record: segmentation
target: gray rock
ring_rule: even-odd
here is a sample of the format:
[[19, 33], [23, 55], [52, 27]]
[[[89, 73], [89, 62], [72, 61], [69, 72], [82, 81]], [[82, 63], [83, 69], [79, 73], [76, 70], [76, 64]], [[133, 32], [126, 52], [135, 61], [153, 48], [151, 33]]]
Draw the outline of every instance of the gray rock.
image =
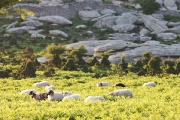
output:
[[43, 26], [43, 23], [38, 21], [32, 20], [28, 20], [30, 21], [25, 21], [20, 23], [21, 25], [32, 26], [36, 27], [41, 26]]
[[109, 39], [118, 40], [133, 41], [131, 42], [138, 41], [140, 40], [139, 36], [131, 34], [130, 34], [117, 33], [113, 34], [109, 34]]
[[159, 38], [165, 40], [173, 40], [177, 38], [177, 35], [173, 33], [161, 33], [156, 36]]
[[167, 25], [169, 27], [174, 27], [180, 25], [180, 22], [168, 22]]
[[101, 16], [100, 13], [94, 10], [90, 11], [80, 11], [78, 12], [79, 16], [82, 20], [90, 20]]
[[118, 25], [114, 25], [112, 28], [114, 31], [125, 32], [132, 30], [135, 28], [135, 25], [131, 24], [121, 24], [123, 25], [119, 24]]
[[106, 17], [96, 22], [93, 26], [99, 28], [108, 27], [112, 28], [115, 24], [116, 26], [115, 20], [119, 17], [117, 16], [109, 16], [111, 17]]
[[85, 25], [78, 25], [74, 27], [78, 29], [81, 28], [87, 28], [87, 26]]
[[98, 21], [103, 19], [104, 18], [109, 17], [114, 15], [110, 14], [106, 14], [104, 15], [103, 15], [99, 17], [93, 19], [90, 21]]
[[145, 36], [149, 33], [151, 32], [145, 28], [142, 28], [139, 33], [141, 37], [142, 36]]
[[15, 22], [14, 22], [6, 27], [6, 31], [7, 30], [11, 28], [15, 27], [15, 25], [19, 22], [17, 21]]
[[165, 30], [165, 32], [171, 32], [176, 34], [180, 34], [180, 26], [174, 26], [176, 27], [170, 28]]
[[38, 18], [40, 19], [38, 20], [45, 22], [49, 22], [55, 24], [59, 24], [68, 25], [72, 25], [72, 22], [64, 17], [60, 16], [43, 16]]
[[169, 10], [175, 10], [173, 11], [177, 10], [177, 5], [175, 4], [175, 0], [164, 0], [164, 6]]
[[123, 13], [122, 15], [118, 17], [119, 18], [115, 20], [117, 21], [115, 21], [117, 25], [122, 24], [120, 25], [125, 24], [133, 24], [137, 21], [137, 17], [134, 15], [130, 13]]
[[117, 40], [119, 41], [114, 41], [110, 43], [100, 45], [94, 48], [94, 52], [102, 52], [112, 50], [112, 51], [121, 50], [125, 49], [126, 47], [131, 48], [139, 47], [139, 45], [135, 43], [123, 41], [124, 40]]
[[32, 29], [35, 29], [35, 27], [26, 26], [22, 26], [22, 27], [11, 28], [6, 31], [9, 33], [22, 33], [27, 32]]
[[68, 34], [62, 31], [58, 30], [50, 30], [49, 33], [53, 35], [61, 35], [65, 37], [68, 37]]
[[104, 15], [107, 14], [115, 14], [117, 12], [111, 9], [104, 9], [101, 11], [99, 12]]
[[163, 23], [165, 22], [162, 22], [155, 18], [149, 15], [143, 15], [145, 14], [141, 15], [142, 20], [143, 20], [146, 27], [152, 31], [157, 32], [155, 33], [160, 33], [166, 30], [167, 29], [169, 28], [166, 26], [167, 25]]

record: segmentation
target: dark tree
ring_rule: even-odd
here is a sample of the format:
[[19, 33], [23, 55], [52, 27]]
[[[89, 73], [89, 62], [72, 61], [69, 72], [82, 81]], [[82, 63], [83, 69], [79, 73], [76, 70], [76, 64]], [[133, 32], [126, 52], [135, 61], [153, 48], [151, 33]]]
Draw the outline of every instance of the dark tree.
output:
[[109, 69], [110, 65], [110, 61], [108, 60], [110, 52], [111, 51], [106, 51], [108, 52], [103, 53], [101, 57], [101, 59], [99, 63], [100, 66], [103, 67], [108, 67]]
[[65, 64], [61, 69], [64, 70], [77, 70], [77, 68], [73, 59], [72, 58], [68, 58], [66, 63]]
[[93, 57], [93, 58], [89, 63], [90, 66], [94, 66], [99, 63], [99, 62], [96, 57]]
[[52, 55], [52, 60], [50, 61], [50, 65], [51, 64], [57, 67], [61, 67], [62, 63], [61, 62], [61, 57], [59, 56], [63, 56], [63, 55], [65, 51], [65, 47], [61, 44], [56, 44], [58, 45], [54, 44], [52, 44], [46, 47], [47, 53], [48, 53]]
[[168, 61], [163, 61], [162, 64], [162, 70], [164, 74], [176, 74], [176, 71], [174, 67], [175, 66], [175, 62], [171, 60], [166, 60]]
[[125, 62], [125, 57], [121, 57], [121, 60], [119, 64], [117, 64], [117, 73], [120, 75], [122, 75], [123, 72], [127, 73], [128, 71], [127, 72], [128, 65], [129, 64]]
[[153, 75], [160, 74], [162, 71], [160, 67], [162, 65], [160, 65], [162, 60], [161, 59], [159, 56], [152, 56], [148, 63], [147, 68], [147, 72], [151, 75]]
[[20, 70], [17, 70], [19, 71], [14, 74], [15, 76], [14, 77], [22, 79], [23, 78], [32, 77], [36, 77], [36, 73], [35, 75], [36, 71], [36, 68], [34, 64], [35, 62], [29, 59], [29, 60], [26, 61], [25, 64], [23, 64]]
[[73, 57], [74, 60], [76, 64], [76, 66], [80, 67], [86, 65], [86, 63], [83, 58], [84, 55], [87, 51], [85, 47], [85, 46], [82, 45], [76, 48], [73, 48], [71, 52], [70, 51], [70, 56]]
[[179, 58], [176, 63], [175, 65], [175, 69], [178, 74], [180, 73], [180, 58]]

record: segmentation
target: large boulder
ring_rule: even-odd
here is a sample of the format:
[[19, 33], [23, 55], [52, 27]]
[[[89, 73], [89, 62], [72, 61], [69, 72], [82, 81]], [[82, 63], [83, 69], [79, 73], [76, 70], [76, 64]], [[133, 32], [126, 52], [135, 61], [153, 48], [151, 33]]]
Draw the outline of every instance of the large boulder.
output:
[[94, 10], [90, 11], [80, 11], [78, 12], [79, 16], [82, 20], [90, 20], [101, 16], [100, 13]]
[[115, 24], [134, 24], [136, 22], [138, 18], [134, 15], [130, 13], [123, 13], [122, 15], [118, 17], [118, 20], [117, 18], [115, 22], [117, 23]]
[[27, 26], [23, 26], [21, 27], [17, 27], [8, 29], [7, 32], [10, 33], [22, 33], [27, 32], [33, 29], [35, 29], [35, 27]]
[[55, 24], [69, 25], [72, 25], [73, 23], [71, 21], [64, 17], [60, 16], [43, 16], [38, 18], [40, 19], [38, 20], [45, 22], [47, 22]]
[[132, 30], [136, 27], [135, 25], [131, 24], [117, 24], [119, 25], [114, 25], [112, 28], [114, 31], [125, 32]]
[[156, 36], [159, 38], [167, 41], [168, 40], [173, 40], [177, 38], [177, 35], [173, 33], [161, 33]]
[[20, 23], [21, 25], [32, 26], [36, 27], [41, 26], [43, 26], [43, 23], [35, 20], [28, 20], [30, 21], [25, 21]]
[[175, 2], [177, 1], [173, 0], [164, 0], [164, 6], [169, 10], [177, 10], [177, 6]]
[[115, 24], [116, 26], [115, 20], [119, 17], [117, 16], [108, 16], [110, 17], [106, 17], [96, 22], [93, 26], [99, 28], [107, 27], [112, 28]]
[[118, 50], [122, 50], [126, 48], [134, 48], [139, 47], [139, 45], [135, 43], [123, 41], [124, 40], [118, 40], [120, 41], [116, 41], [109, 43], [100, 45], [94, 48], [94, 52], [102, 52], [111, 50], [114, 51]]
[[148, 15], [142, 14], [141, 17], [144, 22], [145, 26], [150, 30], [155, 32], [156, 33], [160, 33], [166, 30], [167, 28], [168, 30], [168, 28], [165, 23], [155, 18], [150, 15]]

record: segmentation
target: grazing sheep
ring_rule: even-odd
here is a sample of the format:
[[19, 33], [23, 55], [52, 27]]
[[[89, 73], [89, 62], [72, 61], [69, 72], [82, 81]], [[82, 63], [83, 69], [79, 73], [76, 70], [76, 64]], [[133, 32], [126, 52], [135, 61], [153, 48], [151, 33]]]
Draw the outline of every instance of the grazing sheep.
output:
[[57, 88], [55, 86], [49, 85], [51, 86], [47, 86], [45, 87], [45, 91], [51, 90], [55, 90]]
[[35, 100], [40, 100], [38, 101], [43, 100], [44, 100], [48, 98], [47, 93], [35, 93], [32, 91], [28, 94], [32, 96], [31, 97]]
[[98, 100], [103, 102], [104, 100], [105, 102], [105, 98], [101, 96], [87, 96], [89, 97], [85, 98], [84, 102], [93, 101], [94, 101]]
[[32, 90], [35, 94], [36, 92], [36, 90], [32, 89], [26, 89], [28, 90], [23, 90], [19, 93], [22, 95], [23, 94], [28, 94], [29, 95]]
[[50, 83], [46, 81], [43, 81], [39, 82], [32, 84], [36, 87], [49, 86], [50, 86]]
[[99, 82], [101, 83], [97, 83], [96, 86], [101, 87], [106, 86], [110, 86], [110, 83], [108, 82]]
[[62, 101], [68, 100], [71, 99], [76, 100], [82, 97], [81, 96], [80, 94], [72, 94], [70, 95], [64, 94], [64, 97]]
[[146, 82], [148, 83], [144, 83], [143, 86], [144, 87], [156, 87], [156, 83], [152, 82]]
[[53, 90], [49, 90], [47, 93], [48, 97], [48, 100], [51, 101], [56, 101], [63, 100], [64, 96], [64, 94], [70, 95], [74, 93], [70, 92], [67, 92], [69, 91], [63, 92], [54, 92]]
[[123, 83], [117, 83], [113, 85], [113, 86], [126, 87]]
[[123, 89], [121, 90], [117, 90], [109, 93], [108, 95], [113, 96], [120, 96], [131, 97], [132, 99], [133, 95], [133, 94], [131, 90], [127, 89]]

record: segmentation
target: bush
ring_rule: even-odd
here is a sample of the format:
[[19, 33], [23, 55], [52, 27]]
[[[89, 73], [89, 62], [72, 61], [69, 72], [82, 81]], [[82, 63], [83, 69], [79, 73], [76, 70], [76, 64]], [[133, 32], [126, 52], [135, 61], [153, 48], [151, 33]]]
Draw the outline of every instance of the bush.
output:
[[159, 10], [160, 6], [160, 4], [155, 1], [157, 0], [136, 0], [135, 2], [139, 3], [141, 5], [143, 13], [146, 14], [152, 14], [156, 11]]

